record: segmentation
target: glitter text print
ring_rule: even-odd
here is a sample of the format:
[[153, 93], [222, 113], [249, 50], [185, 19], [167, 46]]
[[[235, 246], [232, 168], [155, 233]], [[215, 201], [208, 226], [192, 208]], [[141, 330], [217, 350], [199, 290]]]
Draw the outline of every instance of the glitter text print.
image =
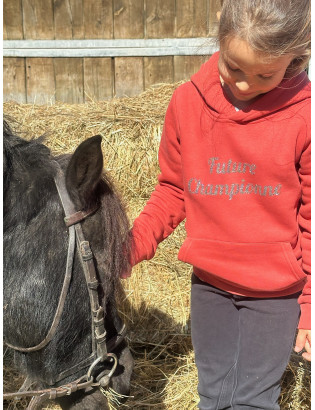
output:
[[[263, 185], [256, 183], [248, 182], [244, 179], [228, 184], [225, 183], [221, 184], [213, 184], [205, 182], [198, 178], [190, 178], [188, 182], [188, 190], [190, 194], [209, 196], [219, 196], [226, 195], [230, 201], [234, 196], [239, 195], [279, 196], [281, 192], [281, 184], [274, 185]], [[230, 159], [226, 162], [221, 162], [218, 157], [213, 157], [208, 160], [208, 165], [210, 174], [216, 174], [220, 175], [231, 174], [245, 174], [256, 175], [256, 165], [247, 163], [237, 162]]]

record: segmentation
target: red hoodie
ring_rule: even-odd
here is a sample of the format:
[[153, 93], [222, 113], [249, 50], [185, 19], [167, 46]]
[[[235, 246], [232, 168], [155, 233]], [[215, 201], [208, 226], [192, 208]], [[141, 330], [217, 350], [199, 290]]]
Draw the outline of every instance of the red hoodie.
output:
[[159, 152], [160, 169], [159, 182], [143, 211], [135, 221], [132, 231], [134, 240], [134, 264], [153, 257], [159, 242], [166, 238], [186, 216], [187, 237], [179, 252], [179, 259], [193, 265], [195, 274], [204, 281], [229, 292], [250, 297], [265, 298], [288, 295], [303, 290], [299, 300], [301, 307], [301, 316], [299, 328], [310, 329], [310, 220], [311, 214], [310, 163], [310, 82], [304, 72], [290, 80], [285, 80], [276, 88], [260, 97], [245, 110], [237, 111], [225, 97], [219, 78], [218, 65], [219, 53], [215, 53], [188, 82], [177, 88], [168, 107]]

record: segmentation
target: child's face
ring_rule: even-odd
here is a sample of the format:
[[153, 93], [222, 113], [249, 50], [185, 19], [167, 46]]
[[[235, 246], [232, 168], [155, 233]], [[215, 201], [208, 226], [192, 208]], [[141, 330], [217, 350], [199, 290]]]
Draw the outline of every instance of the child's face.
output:
[[230, 92], [236, 100], [244, 102], [249, 102], [261, 94], [267, 93], [280, 84], [284, 76], [288, 66], [294, 57], [291, 54], [273, 58], [267, 55], [263, 55], [254, 51], [246, 42], [235, 37], [230, 40], [222, 47], [218, 64], [219, 73]]

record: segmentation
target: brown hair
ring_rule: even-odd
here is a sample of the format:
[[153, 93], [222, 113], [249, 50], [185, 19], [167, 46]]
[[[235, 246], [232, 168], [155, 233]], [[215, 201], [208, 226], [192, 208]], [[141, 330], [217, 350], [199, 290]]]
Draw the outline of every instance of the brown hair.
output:
[[307, 65], [310, 57], [311, 43], [311, 0], [221, 0], [222, 8], [219, 27], [218, 39], [221, 46], [232, 37], [236, 36], [246, 41], [252, 49], [263, 54], [267, 54], [276, 57], [289, 54], [294, 56], [292, 61], [287, 69], [286, 76], [291, 77], [302, 71]]

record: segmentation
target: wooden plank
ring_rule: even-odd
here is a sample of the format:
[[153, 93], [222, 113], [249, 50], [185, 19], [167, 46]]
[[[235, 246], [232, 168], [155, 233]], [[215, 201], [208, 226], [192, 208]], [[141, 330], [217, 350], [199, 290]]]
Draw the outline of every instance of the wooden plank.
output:
[[191, 76], [199, 70], [202, 64], [208, 60], [210, 56], [174, 56], [174, 80], [175, 82], [183, 80], [189, 80]]
[[26, 58], [26, 81], [27, 103], [36, 104], [46, 104], [55, 102], [55, 88], [54, 71], [53, 58]]
[[208, 25], [208, 35], [211, 36], [216, 36], [218, 31], [218, 27], [219, 23], [217, 17], [217, 12], [221, 10], [221, 4], [220, 0], [209, 0]]
[[145, 89], [155, 84], [162, 83], [174, 83], [174, 77], [173, 56], [168, 56], [166, 57], [144, 57], [144, 81]]
[[84, 18], [84, 24], [85, 38], [95, 39], [102, 38], [113, 38], [113, 13], [112, 0], [89, 0], [84, 2], [83, 12]]
[[70, 7], [72, 19], [72, 38], [75, 39], [83, 39], [85, 35], [84, 28], [84, 11], [83, 4], [84, 0], [70, 0]]
[[15, 101], [19, 103], [26, 103], [25, 72], [25, 58], [3, 58], [3, 101]]
[[144, 90], [143, 71], [143, 58], [139, 57], [119, 57], [115, 59], [115, 94], [117, 97], [128, 96], [133, 96], [138, 94]]
[[145, 34], [147, 38], [162, 38], [167, 37], [171, 38], [175, 36], [175, 19], [176, 15], [175, 10], [175, 0], [163, 0], [163, 2], [158, 1], [154, 0], [146, 0], [146, 19]]
[[84, 58], [84, 93], [85, 101], [89, 100], [98, 101], [109, 99], [113, 97], [113, 66], [111, 58]]
[[53, 0], [23, 0], [23, 16], [24, 38], [27, 39], [54, 39], [53, 7]]
[[100, 57], [133, 56], [156, 56], [179, 55], [196, 55], [213, 54], [217, 49], [217, 45], [213, 39], [207, 38], [164, 38], [162, 39], [114, 39], [102, 40], [98, 39], [92, 40], [7, 40], [3, 41], [3, 54], [7, 57]]
[[57, 102], [58, 101], [69, 103], [84, 103], [84, 91], [83, 87], [84, 83], [83, 76], [83, 58], [54, 58], [54, 66], [56, 86], [56, 92], [55, 97]]
[[54, 21], [55, 39], [84, 39], [83, 9], [83, 0], [54, 0]]
[[3, 37], [6, 41], [6, 39], [23, 39], [23, 27], [22, 8], [20, 0], [5, 0], [3, 3]]
[[187, 0], [185, 1], [176, 2], [176, 31], [177, 37], [203, 37], [207, 35], [207, 0]]
[[131, 39], [136, 38], [144, 38], [144, 21], [143, 17], [144, 9], [144, 0], [114, 0], [114, 38], [118, 39], [121, 38]]

